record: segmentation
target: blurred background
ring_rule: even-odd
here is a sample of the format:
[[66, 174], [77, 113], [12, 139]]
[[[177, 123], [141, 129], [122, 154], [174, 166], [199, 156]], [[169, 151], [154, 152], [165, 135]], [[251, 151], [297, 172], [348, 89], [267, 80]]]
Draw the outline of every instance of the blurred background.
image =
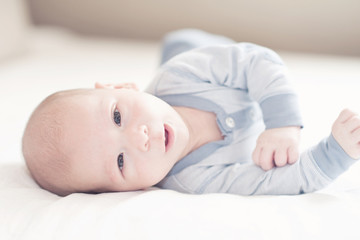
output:
[[272, 48], [280, 50], [330, 54], [360, 56], [360, 0], [354, 0], [249, 0], [125, 0], [27, 0], [30, 21], [37, 25], [55, 25], [71, 29], [81, 34], [131, 38], [160, 39], [163, 34], [174, 29], [185, 28], [200, 28], [212, 32], [229, 36], [238, 41], [245, 41], [252, 42]]

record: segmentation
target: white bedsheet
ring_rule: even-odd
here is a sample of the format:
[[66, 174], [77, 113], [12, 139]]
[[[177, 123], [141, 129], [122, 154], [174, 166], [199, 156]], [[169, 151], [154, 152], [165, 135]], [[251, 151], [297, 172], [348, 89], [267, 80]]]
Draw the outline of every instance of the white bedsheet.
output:
[[[0, 105], [1, 113], [0, 136], [0, 240], [13, 239], [360, 239], [360, 163], [354, 166], [327, 188], [315, 193], [296, 196], [266, 196], [248, 197], [225, 194], [191, 195], [153, 188], [143, 191], [92, 195], [86, 194], [75, 194], [62, 198], [40, 189], [30, 177], [22, 158], [20, 148], [20, 141], [24, 126], [31, 112], [44, 97], [57, 90], [81, 87], [92, 87], [95, 81], [106, 82], [136, 82], [143, 88], [153, 76], [158, 62], [159, 52], [159, 42], [141, 42], [125, 40], [111, 40], [79, 37], [63, 31], [48, 29], [34, 29], [29, 39], [27, 52], [20, 56], [0, 62]], [[342, 108], [349, 107], [360, 113], [360, 58], [353, 58], [279, 52], [291, 70], [300, 95], [305, 124], [301, 149], [311, 146], [330, 133], [332, 122]]]

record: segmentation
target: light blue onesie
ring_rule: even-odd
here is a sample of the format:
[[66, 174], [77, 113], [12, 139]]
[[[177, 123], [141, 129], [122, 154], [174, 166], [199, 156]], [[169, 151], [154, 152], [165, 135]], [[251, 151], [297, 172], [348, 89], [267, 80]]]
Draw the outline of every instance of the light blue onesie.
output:
[[170, 172], [157, 186], [182, 192], [199, 194], [203, 193], [224, 192], [244, 195], [261, 194], [297, 194], [315, 191], [322, 188], [347, 169], [355, 161], [346, 154], [331, 135], [316, 146], [302, 153], [299, 160], [295, 164], [264, 171], [252, 162], [251, 155], [255, 147], [257, 137], [265, 129], [289, 126], [303, 126], [298, 106], [298, 98], [290, 83], [287, 75], [286, 68], [278, 55], [269, 49], [251, 43], [236, 43], [229, 39], [196, 30], [182, 30], [171, 33], [165, 38], [164, 45], [162, 64], [153, 82], [148, 87], [147, 91], [173, 106], [184, 106], [216, 113], [218, 126], [224, 136], [224, 140], [206, 144], [191, 153], [177, 163]]

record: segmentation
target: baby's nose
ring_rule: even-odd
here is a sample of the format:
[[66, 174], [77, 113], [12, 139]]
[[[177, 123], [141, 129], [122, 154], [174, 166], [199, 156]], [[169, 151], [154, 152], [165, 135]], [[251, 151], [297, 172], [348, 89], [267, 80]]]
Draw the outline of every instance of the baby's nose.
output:
[[146, 125], [141, 125], [136, 128], [134, 134], [133, 132], [133, 137], [132, 142], [136, 147], [142, 151], [148, 151], [149, 147], [149, 143], [148, 128]]

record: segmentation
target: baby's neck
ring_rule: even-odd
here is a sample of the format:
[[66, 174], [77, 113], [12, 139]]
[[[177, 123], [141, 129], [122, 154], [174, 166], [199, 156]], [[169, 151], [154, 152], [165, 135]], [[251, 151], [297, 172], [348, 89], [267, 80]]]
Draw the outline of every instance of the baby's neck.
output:
[[222, 140], [223, 137], [219, 128], [217, 124], [216, 117], [214, 113], [186, 107], [173, 107], [183, 119], [189, 130], [189, 138], [188, 153], [193, 151], [205, 144], [215, 141]]

